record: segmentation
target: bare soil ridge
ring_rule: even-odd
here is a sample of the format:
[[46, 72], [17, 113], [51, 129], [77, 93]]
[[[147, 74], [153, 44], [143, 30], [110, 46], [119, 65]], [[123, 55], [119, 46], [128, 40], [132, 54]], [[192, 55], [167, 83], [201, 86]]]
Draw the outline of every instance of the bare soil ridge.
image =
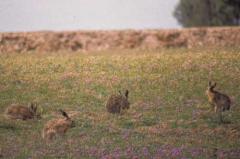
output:
[[79, 31], [57, 32], [44, 31], [42, 32], [30, 32], [8, 33], [0, 33], [0, 53], [13, 52], [39, 51], [42, 52], [71, 51], [94, 51], [98, 50], [121, 49], [130, 49], [134, 48], [147, 49], [153, 49], [173, 47], [183, 47], [187, 48], [198, 47], [229, 47], [240, 46], [240, 27], [219, 27], [217, 28], [197, 28], [174, 30], [133, 30], [111, 31]]

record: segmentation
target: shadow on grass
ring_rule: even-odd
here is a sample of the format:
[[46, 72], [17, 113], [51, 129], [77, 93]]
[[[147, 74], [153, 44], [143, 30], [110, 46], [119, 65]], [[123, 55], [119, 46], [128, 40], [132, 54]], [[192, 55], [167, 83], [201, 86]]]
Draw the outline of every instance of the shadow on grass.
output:
[[232, 123], [231, 121], [222, 121], [221, 124], [227, 124], [225, 125], [229, 124], [233, 124]]
[[1, 129], [6, 130], [10, 130], [14, 131], [20, 128], [17, 128], [17, 127], [13, 125], [7, 124], [3, 123], [5, 124], [0, 124], [0, 131]]

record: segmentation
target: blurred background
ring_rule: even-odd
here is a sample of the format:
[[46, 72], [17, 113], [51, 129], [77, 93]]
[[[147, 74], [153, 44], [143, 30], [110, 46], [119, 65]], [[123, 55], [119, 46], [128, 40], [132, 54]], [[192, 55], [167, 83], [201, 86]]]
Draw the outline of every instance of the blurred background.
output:
[[26, 0], [22, 1], [16, 0], [11, 0], [3, 1], [0, 1], [0, 32], [23, 31], [48, 30], [78, 30], [121, 29], [128, 29], [173, 28], [179, 28], [180, 26], [172, 14], [179, 0], [167, 0], [169, 1], [161, 0], [108, 0], [56, 0]]
[[88, 30], [123, 29], [142, 29], [165, 28], [174, 28], [200, 26], [212, 26], [235, 25], [240, 25], [240, 0], [167, 0], [169, 1], [161, 0], [100, 0], [50, 0], [26, 0], [22, 1], [16, 0], [11, 0], [3, 1], [0, 1], [0, 32], [25, 31], [48, 30]]

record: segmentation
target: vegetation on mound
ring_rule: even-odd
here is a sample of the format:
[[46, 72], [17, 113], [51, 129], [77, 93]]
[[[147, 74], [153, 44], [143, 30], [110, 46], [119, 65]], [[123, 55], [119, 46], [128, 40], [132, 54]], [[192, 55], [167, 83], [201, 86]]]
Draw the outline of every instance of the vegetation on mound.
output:
[[166, 30], [132, 30], [110, 31], [83, 31], [49, 32], [7, 33], [0, 33], [0, 53], [11, 53], [15, 52], [22, 53], [29, 51], [32, 51], [45, 53], [67, 51], [65, 52], [87, 51], [85, 52], [119, 49], [151, 49], [174, 48], [185, 48], [208, 47], [240, 47], [240, 27], [206, 27], [204, 28], [195, 28], [178, 30], [174, 29]]

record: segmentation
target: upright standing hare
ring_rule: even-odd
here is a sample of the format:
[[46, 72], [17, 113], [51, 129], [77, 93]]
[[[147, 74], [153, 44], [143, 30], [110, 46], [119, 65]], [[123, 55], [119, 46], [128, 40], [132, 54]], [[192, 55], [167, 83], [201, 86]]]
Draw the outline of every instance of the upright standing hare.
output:
[[129, 92], [130, 91], [126, 90], [124, 96], [119, 90], [119, 94], [117, 96], [116, 94], [112, 95], [108, 98], [108, 100], [106, 104], [107, 111], [110, 113], [120, 113], [121, 111], [121, 110], [125, 109], [129, 109], [130, 105], [130, 104], [128, 100], [128, 96]]
[[229, 97], [228, 96], [224, 94], [214, 90], [215, 86], [216, 88], [216, 83], [212, 84], [209, 80], [209, 84], [208, 87], [206, 91], [206, 93], [208, 97], [209, 103], [213, 106], [215, 113], [218, 113], [219, 117], [221, 122], [223, 122], [222, 116], [222, 112], [229, 110], [230, 110], [231, 101]]
[[49, 140], [53, 139], [54, 136], [59, 135], [64, 135], [67, 131], [69, 129], [73, 127], [75, 127], [75, 123], [74, 122], [68, 115], [65, 111], [61, 110], [59, 110], [64, 117], [65, 118], [59, 119], [54, 119], [47, 122], [44, 127], [42, 135], [43, 138]]
[[17, 104], [13, 104], [8, 107], [7, 108], [5, 112], [5, 116], [8, 118], [13, 119], [19, 119], [24, 120], [36, 118], [40, 118], [40, 116], [41, 115], [37, 114], [37, 104], [30, 103], [28, 106]]

